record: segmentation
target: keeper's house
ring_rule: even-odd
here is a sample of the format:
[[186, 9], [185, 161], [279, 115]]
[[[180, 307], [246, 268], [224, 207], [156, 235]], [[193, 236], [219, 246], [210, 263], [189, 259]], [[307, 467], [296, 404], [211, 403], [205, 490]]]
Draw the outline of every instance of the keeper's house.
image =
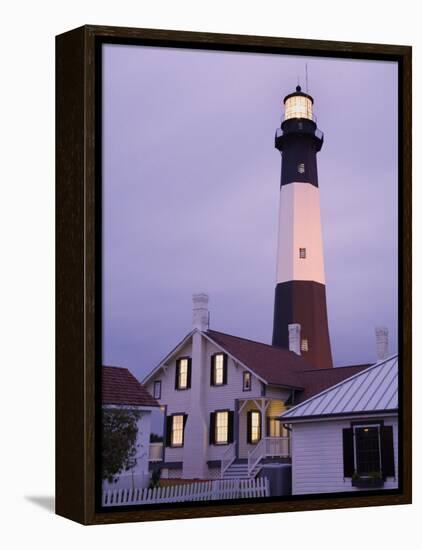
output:
[[236, 478], [254, 478], [267, 463], [283, 465], [290, 462], [290, 432], [280, 419], [281, 414], [290, 407], [326, 388], [364, 369], [369, 365], [333, 368], [329, 362], [326, 369], [315, 369], [301, 354], [298, 343], [300, 336], [297, 325], [291, 333], [290, 350], [253, 341], [209, 329], [208, 295], [194, 295], [193, 329], [160, 363], [143, 381], [143, 385], [159, 403], [164, 414], [163, 446], [160, 454], [151, 461], [151, 467], [160, 469], [162, 477], [193, 479]]
[[286, 412], [281, 417], [282, 422], [291, 426], [292, 471], [292, 494], [300, 494], [357, 491], [372, 489], [394, 489], [398, 487], [398, 356], [394, 355], [317, 394]]

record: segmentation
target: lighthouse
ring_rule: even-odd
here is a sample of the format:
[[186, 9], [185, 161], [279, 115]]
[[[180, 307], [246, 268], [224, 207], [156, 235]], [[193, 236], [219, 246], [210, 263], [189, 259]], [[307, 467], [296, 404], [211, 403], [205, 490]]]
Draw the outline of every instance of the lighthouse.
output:
[[328, 327], [322, 234], [321, 227], [320, 204], [317, 164], [317, 153], [321, 150], [324, 139], [323, 133], [318, 129], [313, 112], [314, 99], [297, 85], [296, 91], [284, 97], [284, 114], [281, 127], [276, 130], [275, 147], [281, 152], [282, 160], [278, 232], [275, 300], [272, 345], [289, 349], [289, 326], [295, 325], [299, 344], [297, 351], [315, 368], [328, 368], [333, 366]]

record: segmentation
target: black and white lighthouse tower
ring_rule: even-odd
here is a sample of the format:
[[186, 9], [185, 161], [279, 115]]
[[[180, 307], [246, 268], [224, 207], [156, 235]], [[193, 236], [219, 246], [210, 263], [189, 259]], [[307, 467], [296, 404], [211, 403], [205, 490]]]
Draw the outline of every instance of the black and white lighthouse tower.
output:
[[317, 127], [313, 113], [313, 97], [303, 92], [298, 85], [296, 91], [284, 97], [284, 115], [282, 123], [276, 134], [275, 146], [282, 154], [276, 284], [273, 332], [272, 342], [274, 346], [292, 349], [292, 333], [289, 340], [289, 332], [296, 331], [293, 339], [297, 346], [296, 352], [300, 352], [314, 368], [327, 368], [333, 366], [328, 327], [321, 223], [317, 165], [317, 155], [323, 144], [323, 134]]

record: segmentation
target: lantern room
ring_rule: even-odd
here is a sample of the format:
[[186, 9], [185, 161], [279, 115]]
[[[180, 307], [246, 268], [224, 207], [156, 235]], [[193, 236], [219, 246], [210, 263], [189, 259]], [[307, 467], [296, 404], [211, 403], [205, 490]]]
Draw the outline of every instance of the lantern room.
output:
[[310, 95], [306, 94], [301, 91], [301, 87], [298, 85], [296, 88], [296, 92], [288, 95], [284, 98], [284, 103], [285, 109], [284, 120], [299, 118], [313, 120], [313, 99]]

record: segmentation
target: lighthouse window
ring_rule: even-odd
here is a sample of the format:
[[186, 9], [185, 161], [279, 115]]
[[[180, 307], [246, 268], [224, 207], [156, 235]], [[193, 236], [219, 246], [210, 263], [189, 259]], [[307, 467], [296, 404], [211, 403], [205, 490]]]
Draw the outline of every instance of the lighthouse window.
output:
[[302, 161], [300, 164], [299, 162], [297, 169], [298, 173], [303, 174], [305, 173], [305, 165]]
[[299, 248], [299, 255], [300, 259], [306, 259], [306, 248]]
[[306, 339], [302, 339], [301, 342], [301, 351], [306, 352], [309, 350], [308, 340]]

